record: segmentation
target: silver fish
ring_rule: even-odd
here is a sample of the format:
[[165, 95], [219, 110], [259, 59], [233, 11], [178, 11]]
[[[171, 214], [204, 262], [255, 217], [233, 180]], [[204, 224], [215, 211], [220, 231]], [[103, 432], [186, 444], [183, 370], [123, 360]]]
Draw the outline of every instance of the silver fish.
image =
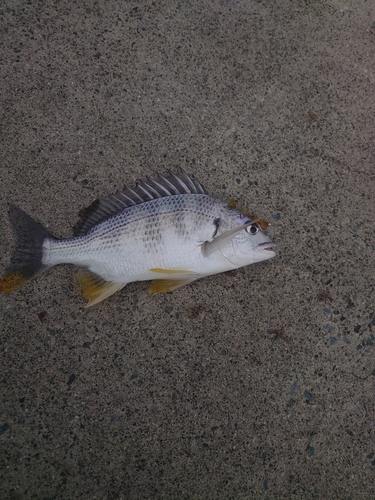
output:
[[152, 280], [149, 291], [153, 293], [171, 291], [206, 276], [231, 270], [274, 257], [275, 243], [263, 232], [261, 220], [252, 219], [236, 208], [209, 196], [198, 181], [181, 170], [178, 175], [170, 172], [167, 177], [159, 176], [157, 180], [148, 179], [139, 183], [134, 189], [126, 188], [122, 191], [97, 201], [89, 208], [74, 238], [58, 240], [20, 209], [12, 206], [11, 211], [20, 220], [15, 227], [19, 249], [10, 269], [0, 280], [0, 293], [7, 293], [15, 290], [48, 269], [56, 265], [69, 263], [80, 267], [83, 292], [88, 301], [87, 306], [93, 305], [103, 300], [122, 288], [128, 283], [136, 281]]

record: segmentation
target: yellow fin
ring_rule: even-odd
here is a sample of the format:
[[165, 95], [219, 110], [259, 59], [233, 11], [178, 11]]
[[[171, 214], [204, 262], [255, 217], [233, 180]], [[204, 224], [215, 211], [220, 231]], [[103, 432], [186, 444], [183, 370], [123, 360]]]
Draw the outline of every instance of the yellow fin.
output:
[[84, 296], [89, 300], [85, 307], [90, 307], [102, 301], [124, 287], [126, 283], [115, 283], [108, 281], [104, 280], [94, 273], [87, 270], [80, 270], [79, 274]]
[[20, 270], [15, 272], [6, 274], [1, 278], [0, 283], [0, 293], [3, 294], [9, 293], [18, 289], [28, 282], [32, 280], [34, 276], [27, 276]]
[[191, 271], [174, 269], [153, 268], [152, 268], [149, 271], [151, 272], [163, 274], [191, 274]]
[[190, 276], [189, 278], [173, 279], [163, 279], [153, 280], [150, 285], [149, 290], [150, 293], [159, 293], [172, 291], [177, 289], [197, 279], [197, 276]]

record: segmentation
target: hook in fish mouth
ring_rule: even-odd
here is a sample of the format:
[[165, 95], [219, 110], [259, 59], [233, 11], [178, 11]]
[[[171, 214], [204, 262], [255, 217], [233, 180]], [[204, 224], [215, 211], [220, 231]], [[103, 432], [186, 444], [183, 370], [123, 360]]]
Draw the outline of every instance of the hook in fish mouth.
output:
[[261, 243], [256, 246], [256, 250], [258, 251], [267, 250], [274, 250], [276, 246], [276, 243], [272, 242], [263, 242], [265, 243]]

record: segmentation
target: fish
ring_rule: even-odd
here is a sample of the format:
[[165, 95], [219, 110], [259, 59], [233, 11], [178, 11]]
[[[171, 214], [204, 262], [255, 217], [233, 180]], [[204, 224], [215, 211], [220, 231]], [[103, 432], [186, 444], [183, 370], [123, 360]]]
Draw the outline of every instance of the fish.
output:
[[270, 259], [275, 256], [275, 244], [266, 233], [260, 220], [251, 218], [239, 209], [209, 195], [198, 180], [181, 170], [176, 173], [169, 171], [167, 175], [141, 181], [133, 188], [127, 187], [116, 193], [95, 201], [86, 211], [76, 229], [74, 238], [58, 239], [22, 210], [14, 205], [10, 205], [10, 215], [16, 237], [18, 250], [5, 274], [0, 278], [0, 294], [13, 292], [52, 267], [62, 264], [72, 264], [78, 267], [83, 293], [87, 300], [86, 308], [97, 304], [123, 288], [127, 283], [152, 280], [148, 291], [155, 293], [172, 291], [201, 278]]

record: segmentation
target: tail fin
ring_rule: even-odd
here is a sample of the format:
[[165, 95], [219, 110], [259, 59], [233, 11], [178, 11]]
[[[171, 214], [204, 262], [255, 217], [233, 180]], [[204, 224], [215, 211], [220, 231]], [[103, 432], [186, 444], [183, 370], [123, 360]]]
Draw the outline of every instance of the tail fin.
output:
[[17, 252], [12, 259], [6, 274], [4, 274], [0, 280], [0, 293], [4, 294], [16, 290], [49, 268], [50, 266], [43, 264], [43, 243], [46, 238], [56, 239], [51, 234], [24, 212], [14, 205], [10, 205], [9, 216], [15, 235], [17, 242]]

